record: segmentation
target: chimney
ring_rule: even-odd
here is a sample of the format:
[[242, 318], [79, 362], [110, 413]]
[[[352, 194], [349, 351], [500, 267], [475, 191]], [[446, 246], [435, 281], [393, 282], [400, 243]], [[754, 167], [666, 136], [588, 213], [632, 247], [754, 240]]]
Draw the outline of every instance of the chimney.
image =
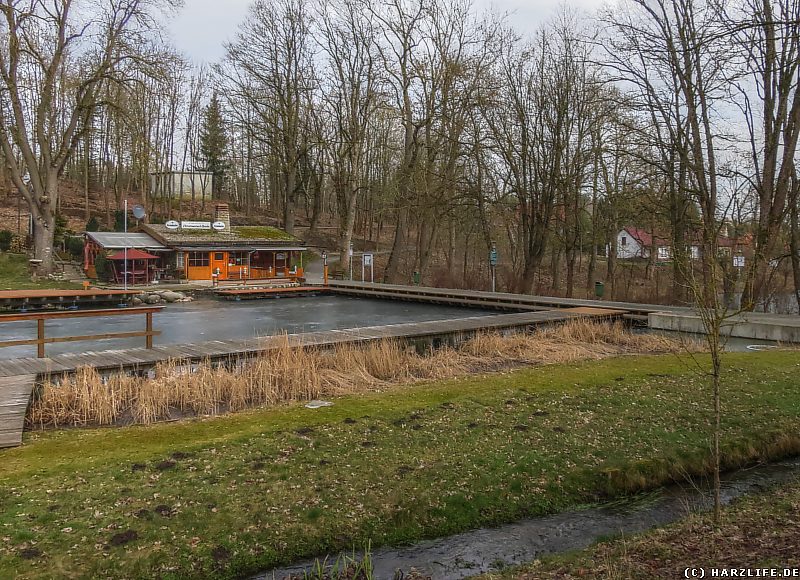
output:
[[225, 228], [219, 231], [230, 232], [231, 230], [230, 225], [230, 214], [229, 207], [227, 203], [217, 203], [214, 207], [214, 222], [221, 222], [225, 224]]

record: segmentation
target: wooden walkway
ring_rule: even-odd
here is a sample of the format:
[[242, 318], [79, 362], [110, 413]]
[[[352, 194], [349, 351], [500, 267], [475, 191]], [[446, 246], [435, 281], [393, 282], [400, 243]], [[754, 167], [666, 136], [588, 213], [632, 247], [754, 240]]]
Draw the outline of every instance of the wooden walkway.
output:
[[17, 375], [5, 377], [0, 377], [0, 448], [17, 446], [21, 444], [23, 427], [28, 404], [37, 378], [33, 373], [28, 375]]
[[293, 287], [267, 287], [261, 288], [255, 287], [223, 289], [213, 291], [217, 295], [232, 300], [247, 299], [272, 298], [282, 296], [291, 296], [314, 295], [328, 292], [328, 289], [318, 286], [297, 286]]
[[645, 321], [650, 313], [660, 312], [683, 313], [688, 314], [693, 312], [691, 308], [671, 306], [582, 299], [575, 299], [519, 294], [424, 287], [342, 281], [330, 280], [328, 289], [335, 294], [423, 302], [500, 310], [531, 311], [578, 308], [582, 307], [620, 310], [625, 311], [624, 318]]
[[194, 344], [157, 346], [151, 349], [139, 348], [124, 350], [94, 351], [41, 358], [21, 358], [10, 360], [0, 360], [0, 447], [20, 445], [26, 409], [36, 380], [52, 375], [68, 374], [87, 366], [106, 371], [134, 371], [148, 369], [162, 361], [175, 360], [190, 362], [225, 360], [250, 357], [265, 354], [288, 345], [292, 347], [316, 347], [327, 348], [342, 344], [363, 344], [383, 339], [396, 339], [409, 342], [424, 341], [434, 344], [440, 342], [460, 342], [482, 331], [520, 330], [542, 325], [553, 324], [577, 318], [614, 319], [623, 316], [623, 310], [580, 308], [471, 317], [458, 319], [376, 326], [235, 340], [202, 342]]
[[125, 290], [92, 288], [85, 290], [67, 290], [47, 289], [25, 290], [10, 290], [0, 291], [0, 307], [14, 309], [39, 308], [49, 306], [57, 307], [87, 305], [88, 304], [117, 303], [139, 293], [139, 290]]

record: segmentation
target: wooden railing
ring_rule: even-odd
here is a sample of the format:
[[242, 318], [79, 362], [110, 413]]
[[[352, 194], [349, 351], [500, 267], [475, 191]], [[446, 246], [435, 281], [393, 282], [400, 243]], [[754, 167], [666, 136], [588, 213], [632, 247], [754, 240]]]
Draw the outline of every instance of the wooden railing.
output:
[[[153, 314], [163, 309], [163, 305], [162, 306], [140, 307], [67, 311], [32, 312], [5, 314], [0, 315], [0, 323], [37, 320], [37, 338], [20, 340], [0, 341], [0, 348], [27, 345], [37, 345], [37, 358], [45, 358], [45, 344], [94, 340], [101, 340], [121, 338], [145, 337], [146, 348], [153, 349], [153, 336], [161, 335], [161, 331], [153, 330]], [[111, 316], [140, 315], [146, 315], [146, 326], [144, 331], [132, 331], [91, 335], [56, 337], [45, 337], [45, 321], [57, 319]]]

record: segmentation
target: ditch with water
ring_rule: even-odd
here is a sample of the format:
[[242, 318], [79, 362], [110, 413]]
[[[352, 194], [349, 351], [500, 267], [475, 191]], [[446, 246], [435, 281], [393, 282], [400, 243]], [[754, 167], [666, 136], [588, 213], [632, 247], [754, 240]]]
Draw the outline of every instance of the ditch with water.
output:
[[[455, 580], [533, 561], [543, 556], [581, 549], [610, 536], [635, 534], [679, 520], [692, 512], [709, 510], [714, 505], [707, 481], [688, 482], [604, 504], [521, 521], [494, 528], [484, 528], [440, 539], [425, 541], [406, 547], [383, 548], [371, 551], [371, 559], [376, 580], [393, 579], [398, 569], [407, 573], [412, 568], [436, 580]], [[722, 479], [722, 500], [725, 505], [737, 498], [764, 491], [774, 486], [787, 483], [800, 476], [800, 457], [766, 465], [762, 465], [726, 474]], [[316, 561], [324, 561], [327, 556], [323, 555], [318, 559], [271, 571], [258, 576], [254, 580], [282, 579], [291, 576], [303, 578], [305, 572], [313, 568]], [[333, 563], [338, 555], [332, 554], [326, 560]]]

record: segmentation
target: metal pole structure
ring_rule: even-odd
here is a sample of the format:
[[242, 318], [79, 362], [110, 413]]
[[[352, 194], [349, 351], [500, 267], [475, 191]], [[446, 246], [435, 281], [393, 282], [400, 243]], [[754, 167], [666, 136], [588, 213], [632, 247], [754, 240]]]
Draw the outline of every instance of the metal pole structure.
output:
[[327, 287], [328, 285], [328, 271], [327, 252], [323, 251], [322, 255], [323, 261], [323, 285]]
[[350, 274], [349, 278], [351, 282], [353, 279], [353, 249], [352, 242], [349, 249], [349, 268]]
[[127, 198], [124, 202], [124, 266], [123, 270], [124, 284], [124, 288], [127, 292], [128, 286], [128, 280], [127, 276], [128, 272], [128, 266], [127, 251], [128, 247], [127, 228], [127, 219], [128, 203]]

